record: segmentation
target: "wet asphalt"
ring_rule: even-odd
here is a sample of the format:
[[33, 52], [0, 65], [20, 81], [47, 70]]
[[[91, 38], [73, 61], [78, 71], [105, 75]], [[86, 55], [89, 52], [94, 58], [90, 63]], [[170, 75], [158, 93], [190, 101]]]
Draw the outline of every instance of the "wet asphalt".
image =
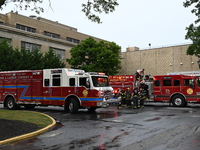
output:
[[[29, 150], [67, 150], [65, 149], [74, 150], [100, 150], [109, 149], [114, 150], [118, 149], [129, 150], [158, 150], [162, 149], [169, 150], [186, 150], [190, 149], [195, 150], [199, 150], [200, 144], [200, 105], [192, 105], [182, 108], [173, 107], [166, 104], [159, 104], [149, 104], [144, 107], [146, 108], [138, 109], [134, 109], [126, 107], [122, 107], [119, 109], [114, 105], [103, 108], [97, 109], [95, 113], [91, 113], [86, 110], [81, 110], [76, 114], [70, 114], [65, 112], [62, 107], [37, 107], [32, 110], [48, 114], [57, 121], [56, 126], [51, 130], [43, 134], [33, 138], [18, 142], [0, 146], [0, 150], [20, 150], [24, 149]], [[0, 110], [2, 107], [0, 104]]]

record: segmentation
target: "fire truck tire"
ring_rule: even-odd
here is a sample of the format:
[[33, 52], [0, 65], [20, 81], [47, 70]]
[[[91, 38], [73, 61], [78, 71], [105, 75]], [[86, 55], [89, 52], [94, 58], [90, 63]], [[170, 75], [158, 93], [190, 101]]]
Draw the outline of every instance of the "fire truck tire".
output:
[[12, 97], [8, 97], [6, 101], [6, 107], [11, 110], [17, 109], [17, 105], [18, 106], [15, 102], [14, 98]]
[[186, 106], [186, 102], [184, 97], [180, 95], [175, 95], [174, 97], [173, 95], [172, 102], [173, 106], [177, 107], [181, 107]]
[[68, 108], [69, 106], [69, 112], [72, 113], [77, 113], [79, 108], [79, 103], [75, 98], [71, 98], [69, 104]]

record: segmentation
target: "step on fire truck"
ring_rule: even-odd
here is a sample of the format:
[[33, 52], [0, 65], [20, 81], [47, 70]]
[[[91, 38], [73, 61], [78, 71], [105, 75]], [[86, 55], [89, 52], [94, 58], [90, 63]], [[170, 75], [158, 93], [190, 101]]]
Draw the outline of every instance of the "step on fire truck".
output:
[[3, 105], [9, 109], [15, 109], [23, 106], [28, 109], [33, 108], [36, 106], [50, 106], [48, 105], [57, 106], [64, 106], [64, 109], [72, 113], [76, 112], [82, 108], [86, 108], [90, 111], [94, 111], [98, 108], [105, 106], [106, 99], [108, 99], [113, 96], [113, 88], [109, 85], [108, 78], [105, 74], [93, 72], [86, 72], [82, 70], [62, 68], [60, 69], [46, 69], [42, 70], [14, 71], [10, 71], [0, 72], [0, 101]]

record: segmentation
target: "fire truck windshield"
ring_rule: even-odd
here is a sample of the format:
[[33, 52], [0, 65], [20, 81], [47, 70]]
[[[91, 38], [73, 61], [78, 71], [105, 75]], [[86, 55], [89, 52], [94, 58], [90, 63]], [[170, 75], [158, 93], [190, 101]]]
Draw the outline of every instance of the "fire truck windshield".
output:
[[92, 77], [92, 81], [94, 86], [97, 87], [104, 87], [109, 86], [108, 78], [107, 77], [93, 76]]

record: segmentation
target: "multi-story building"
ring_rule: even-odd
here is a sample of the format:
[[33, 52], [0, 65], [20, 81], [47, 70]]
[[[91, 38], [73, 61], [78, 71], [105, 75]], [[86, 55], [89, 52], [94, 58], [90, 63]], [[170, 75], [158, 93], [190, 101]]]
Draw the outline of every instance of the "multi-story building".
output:
[[[51, 47], [59, 57], [65, 61], [66, 58], [70, 58], [70, 49], [75, 46], [83, 40], [88, 39], [86, 38], [91, 37], [98, 41], [102, 40], [102, 39], [90, 36], [79, 32], [76, 28], [65, 25], [49, 20], [40, 17], [32, 16], [28, 17], [24, 16], [11, 12], [6, 14], [0, 14], [0, 40], [4, 38], [10, 39], [12, 46], [20, 49], [24, 48], [31, 51], [37, 48], [43, 52], [47, 52]], [[153, 48], [144, 50], [140, 50], [136, 47], [131, 47], [127, 48], [126, 52], [122, 52], [122, 68], [119, 74], [125, 74], [129, 75], [134, 74], [137, 69], [145, 69], [145, 73], [153, 75], [164, 74], [168, 72], [189, 71], [198, 71], [199, 67], [197, 63], [198, 58], [194, 56], [190, 56], [186, 55], [186, 51], [189, 45], [176, 45], [178, 46], [173, 46], [157, 48]], [[67, 63], [65, 67], [70, 67]]]
[[24, 48], [31, 51], [37, 48], [44, 52], [48, 51], [50, 48], [53, 49], [58, 56], [65, 61], [65, 59], [70, 57], [70, 49], [75, 46], [83, 40], [87, 39], [87, 38], [91, 37], [98, 41], [102, 40], [102, 39], [87, 35], [79, 32], [76, 28], [61, 24], [60, 23], [45, 19], [40, 17], [32, 16], [28, 17], [14, 13], [11, 12], [4, 15], [5, 14], [0, 14], [0, 40], [5, 38], [11, 40], [11, 45], [12, 43], [13, 48], [17, 48], [21, 49]]

